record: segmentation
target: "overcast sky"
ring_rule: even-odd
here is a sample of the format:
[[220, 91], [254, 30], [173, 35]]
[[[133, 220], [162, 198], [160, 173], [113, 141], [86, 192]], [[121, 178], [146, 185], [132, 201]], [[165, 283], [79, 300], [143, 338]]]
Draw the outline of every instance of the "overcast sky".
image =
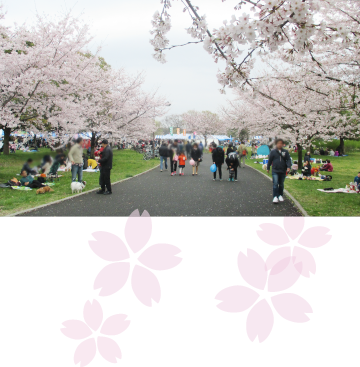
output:
[[[180, 114], [190, 110], [209, 110], [216, 113], [220, 106], [225, 104], [227, 98], [233, 98], [229, 90], [226, 96], [219, 94], [220, 85], [217, 83], [216, 74], [219, 66], [213, 62], [212, 58], [203, 48], [201, 44], [177, 48], [167, 52], [167, 64], [160, 64], [152, 58], [153, 49], [149, 42], [152, 17], [155, 11], [161, 9], [160, 0], [0, 0], [7, 12], [5, 24], [10, 25], [14, 23], [32, 23], [37, 12], [41, 14], [56, 15], [71, 9], [74, 16], [81, 16], [91, 27], [91, 31], [95, 38], [92, 45], [93, 49], [100, 45], [102, 46], [101, 54], [113, 68], [124, 67], [130, 72], [146, 71], [146, 89], [151, 90], [158, 87], [160, 94], [164, 95], [172, 104], [168, 114]], [[200, 7], [200, 14], [206, 14], [211, 28], [220, 26], [223, 20], [228, 19], [235, 13], [233, 7], [236, 2], [230, 0], [224, 3], [220, 0], [197, 0], [192, 2]], [[180, 1], [175, 1], [171, 10], [173, 27], [169, 35], [171, 44], [180, 44], [193, 40], [187, 34], [184, 28], [189, 26], [191, 22], [189, 15], [182, 12], [183, 8]]]

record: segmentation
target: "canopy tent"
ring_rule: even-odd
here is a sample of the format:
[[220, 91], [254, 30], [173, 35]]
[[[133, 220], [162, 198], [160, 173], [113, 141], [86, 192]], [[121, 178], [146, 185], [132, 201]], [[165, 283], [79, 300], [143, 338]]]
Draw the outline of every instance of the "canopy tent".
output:
[[217, 139], [219, 141], [226, 141], [231, 140], [231, 138], [225, 135], [213, 135], [210, 137]]
[[[185, 137], [183, 134], [176, 134], [170, 135], [172, 134], [168, 134], [164, 135], [159, 135], [155, 136], [156, 139], [165, 140], [190, 140], [194, 139], [194, 136], [192, 135], [188, 135], [188, 133]], [[203, 139], [203, 137], [201, 136], [195, 135], [195, 139]]]
[[258, 140], [262, 139], [264, 137], [260, 136], [254, 136], [253, 139]]
[[262, 155], [266, 156], [270, 154], [270, 150], [269, 146], [265, 145], [261, 145], [257, 150], [257, 155]]

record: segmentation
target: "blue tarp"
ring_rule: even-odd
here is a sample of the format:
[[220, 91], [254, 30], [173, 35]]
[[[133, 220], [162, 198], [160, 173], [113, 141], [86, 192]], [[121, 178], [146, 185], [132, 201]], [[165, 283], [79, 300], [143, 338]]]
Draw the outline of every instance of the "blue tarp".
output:
[[265, 155], [265, 156], [270, 154], [270, 150], [269, 146], [265, 145], [260, 146], [257, 150], [257, 155]]

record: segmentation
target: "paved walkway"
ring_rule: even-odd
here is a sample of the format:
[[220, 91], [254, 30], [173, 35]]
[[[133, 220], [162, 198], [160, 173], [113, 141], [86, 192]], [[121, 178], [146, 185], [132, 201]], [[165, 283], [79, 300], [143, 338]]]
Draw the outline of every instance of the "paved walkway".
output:
[[272, 182], [255, 170], [248, 167], [239, 169], [238, 182], [228, 182], [228, 173], [224, 164], [223, 181], [213, 181], [209, 168], [212, 163], [210, 155], [205, 155], [199, 170], [199, 175], [192, 177], [191, 172], [192, 168], [188, 162], [185, 171], [185, 176], [170, 176], [169, 170], [161, 173], [158, 168], [127, 181], [113, 186], [113, 195], [106, 196], [98, 195], [94, 192], [55, 204], [23, 214], [23, 216], [128, 216], [136, 209], [148, 211], [151, 216], [297, 216], [302, 215], [289, 199], [285, 198], [285, 202], [277, 205], [272, 203]]

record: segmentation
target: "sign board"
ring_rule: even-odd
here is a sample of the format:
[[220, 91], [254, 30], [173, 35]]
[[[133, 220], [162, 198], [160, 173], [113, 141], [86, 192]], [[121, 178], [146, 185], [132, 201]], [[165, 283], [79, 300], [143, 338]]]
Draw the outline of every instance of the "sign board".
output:
[[186, 136], [186, 130], [184, 128], [183, 132], [183, 136]]
[[180, 128], [177, 128], [177, 135], [180, 135]]
[[170, 133], [172, 137], [173, 135], [173, 127], [170, 127]]

